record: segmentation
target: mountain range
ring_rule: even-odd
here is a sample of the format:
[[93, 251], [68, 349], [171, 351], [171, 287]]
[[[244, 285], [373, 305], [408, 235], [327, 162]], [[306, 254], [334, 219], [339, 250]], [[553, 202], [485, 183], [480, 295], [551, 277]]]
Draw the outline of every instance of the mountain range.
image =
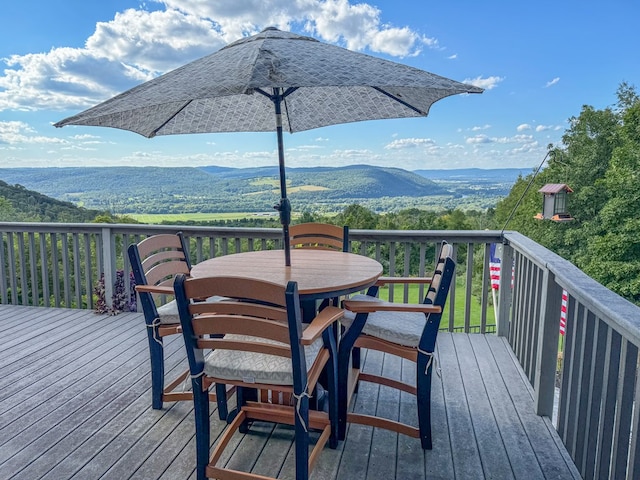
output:
[[[106, 210], [119, 213], [164, 213], [254, 211], [270, 210], [279, 197], [279, 175], [277, 167], [236, 168], [208, 166], [204, 167], [116, 167], [20, 168], [0, 169], [0, 180], [42, 193], [53, 198], [91, 209]], [[518, 176], [529, 172], [523, 169], [498, 169], [420, 170], [412, 172], [398, 168], [379, 167], [366, 165], [354, 165], [343, 167], [286, 168], [288, 194], [294, 202], [329, 209], [352, 203], [383, 202], [387, 199], [461, 198], [482, 191], [492, 196], [505, 196]]]

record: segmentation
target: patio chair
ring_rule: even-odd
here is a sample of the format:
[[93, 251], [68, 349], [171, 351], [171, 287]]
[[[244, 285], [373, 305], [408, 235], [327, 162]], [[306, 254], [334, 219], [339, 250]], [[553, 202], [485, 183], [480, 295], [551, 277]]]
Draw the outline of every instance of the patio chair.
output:
[[314, 248], [347, 252], [349, 251], [349, 242], [348, 238], [349, 230], [348, 226], [341, 227], [329, 224], [311, 222], [292, 225], [289, 228], [290, 244], [291, 248]]
[[[453, 247], [443, 242], [433, 276], [429, 278], [384, 277], [364, 295], [356, 295], [344, 302], [345, 313], [342, 323], [346, 329], [340, 342], [338, 366], [339, 382], [339, 439], [345, 439], [347, 423], [357, 423], [391, 430], [420, 439], [423, 449], [432, 449], [431, 422], [431, 380], [435, 361], [435, 347], [440, 321], [451, 283], [454, 279], [455, 263], [452, 257]], [[418, 427], [379, 417], [348, 412], [349, 403], [359, 381], [373, 382], [416, 395], [418, 414]], [[359, 372], [359, 358], [352, 364], [351, 354], [355, 347], [371, 349], [394, 355], [416, 363], [416, 380], [414, 385], [378, 375]], [[422, 304], [404, 304], [384, 301], [376, 297], [379, 286], [387, 283], [423, 283], [429, 286]], [[356, 378], [349, 379], [350, 374]]]
[[[160, 234], [148, 237], [137, 244], [130, 245], [128, 249], [129, 258], [146, 323], [150, 355], [152, 394], [152, 408], [161, 409], [164, 401], [192, 400], [192, 393], [181, 388], [188, 376], [188, 369], [174, 378], [165, 386], [164, 337], [182, 333], [175, 299], [163, 304], [159, 298], [174, 297], [173, 282], [176, 274], [189, 274], [191, 266], [185, 240], [181, 232], [176, 234]], [[225, 385], [220, 385], [216, 388], [220, 419], [226, 419], [228, 414], [226, 400], [234, 392], [226, 390]], [[216, 301], [217, 297], [209, 300]]]
[[[286, 287], [273, 283], [245, 278], [220, 276], [194, 278], [178, 275], [175, 284], [176, 295], [193, 385], [196, 435], [197, 478], [239, 479], [244, 478], [268, 478], [218, 466], [218, 461], [236, 431], [247, 433], [252, 419], [294, 425], [295, 439], [296, 480], [305, 480], [327, 441], [332, 448], [337, 447], [337, 390], [336, 347], [333, 330], [344, 311], [332, 306], [323, 309], [305, 329], [301, 321], [297, 282], [290, 281]], [[230, 420], [210, 455], [210, 429], [208, 389], [217, 381], [237, 386], [237, 408], [230, 416]], [[309, 410], [309, 397], [320, 373], [325, 367], [329, 369], [330, 387], [329, 413]], [[254, 401], [256, 390], [289, 392], [293, 405]], [[212, 305], [193, 301], [213, 294], [232, 299]], [[309, 429], [319, 429], [321, 433], [309, 457]]]

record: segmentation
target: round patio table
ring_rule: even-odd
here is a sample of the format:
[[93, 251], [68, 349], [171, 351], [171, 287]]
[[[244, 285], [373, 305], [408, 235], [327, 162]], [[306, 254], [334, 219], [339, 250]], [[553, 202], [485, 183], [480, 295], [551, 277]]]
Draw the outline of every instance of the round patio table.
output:
[[[291, 250], [291, 266], [285, 266], [285, 255], [283, 250], [272, 250], [256, 251], [225, 255], [204, 261], [192, 267], [190, 274], [193, 277], [203, 277], [215, 275], [231, 276], [269, 281], [286, 286], [290, 280], [297, 281], [303, 318], [303, 322], [311, 322], [315, 316], [318, 300], [335, 298], [366, 289], [374, 284], [382, 273], [382, 265], [375, 260], [361, 255], [336, 251], [300, 248]], [[325, 381], [323, 376], [317, 384], [311, 408], [321, 410], [326, 396], [321, 385]]]
[[202, 277], [216, 275], [225, 275], [269, 281], [285, 286], [291, 279], [297, 282], [301, 302], [337, 297], [366, 289], [375, 283], [382, 273], [382, 265], [375, 260], [358, 254], [325, 250], [301, 249], [291, 250], [291, 266], [285, 266], [284, 250], [272, 250], [256, 251], [220, 256], [202, 262], [192, 267], [191, 277]]

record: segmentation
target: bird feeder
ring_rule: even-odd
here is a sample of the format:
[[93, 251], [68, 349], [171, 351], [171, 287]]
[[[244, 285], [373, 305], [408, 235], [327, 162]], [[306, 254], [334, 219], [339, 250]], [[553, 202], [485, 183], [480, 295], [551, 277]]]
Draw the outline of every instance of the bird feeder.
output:
[[569, 221], [573, 220], [573, 219], [567, 210], [567, 194], [573, 192], [573, 190], [565, 184], [546, 184], [538, 191], [543, 194], [543, 202], [542, 213], [538, 213], [534, 218], [541, 220], [546, 219], [558, 222]]

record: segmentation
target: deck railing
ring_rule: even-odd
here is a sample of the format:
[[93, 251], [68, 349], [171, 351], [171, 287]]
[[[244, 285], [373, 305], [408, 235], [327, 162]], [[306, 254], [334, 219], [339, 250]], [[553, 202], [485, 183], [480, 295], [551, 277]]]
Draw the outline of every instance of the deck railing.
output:
[[[640, 409], [633, 408], [640, 388], [637, 374], [640, 339], [640, 309], [594, 281], [574, 266], [533, 241], [515, 232], [481, 231], [376, 231], [350, 230], [351, 251], [375, 258], [383, 264], [385, 275], [401, 276], [428, 275], [436, 258], [439, 243], [443, 240], [453, 244], [457, 263], [457, 280], [452, 287], [442, 327], [450, 331], [487, 333], [495, 331], [509, 342], [531, 385], [537, 414], [551, 417], [555, 406], [558, 412], [556, 429], [584, 478], [640, 478], [640, 458], [638, 436], [640, 429]], [[245, 251], [281, 248], [281, 230], [275, 229], [97, 224], [0, 223], [0, 302], [7, 304], [81, 308], [94, 308], [97, 296], [93, 291], [103, 275], [105, 300], [111, 301], [117, 274], [128, 280], [131, 271], [125, 257], [127, 247], [145, 237], [162, 232], [182, 231], [189, 240], [193, 264], [215, 256]], [[501, 275], [499, 297], [490, 285], [489, 250], [492, 243], [503, 244], [502, 260], [503, 272], [513, 270], [513, 275]], [[382, 295], [391, 299], [404, 300], [421, 298], [424, 292], [396, 286], [395, 290], [383, 291]], [[558, 335], [562, 290], [568, 292], [567, 333], [563, 339]], [[122, 286], [126, 296], [131, 295], [131, 286], [127, 280]]]

